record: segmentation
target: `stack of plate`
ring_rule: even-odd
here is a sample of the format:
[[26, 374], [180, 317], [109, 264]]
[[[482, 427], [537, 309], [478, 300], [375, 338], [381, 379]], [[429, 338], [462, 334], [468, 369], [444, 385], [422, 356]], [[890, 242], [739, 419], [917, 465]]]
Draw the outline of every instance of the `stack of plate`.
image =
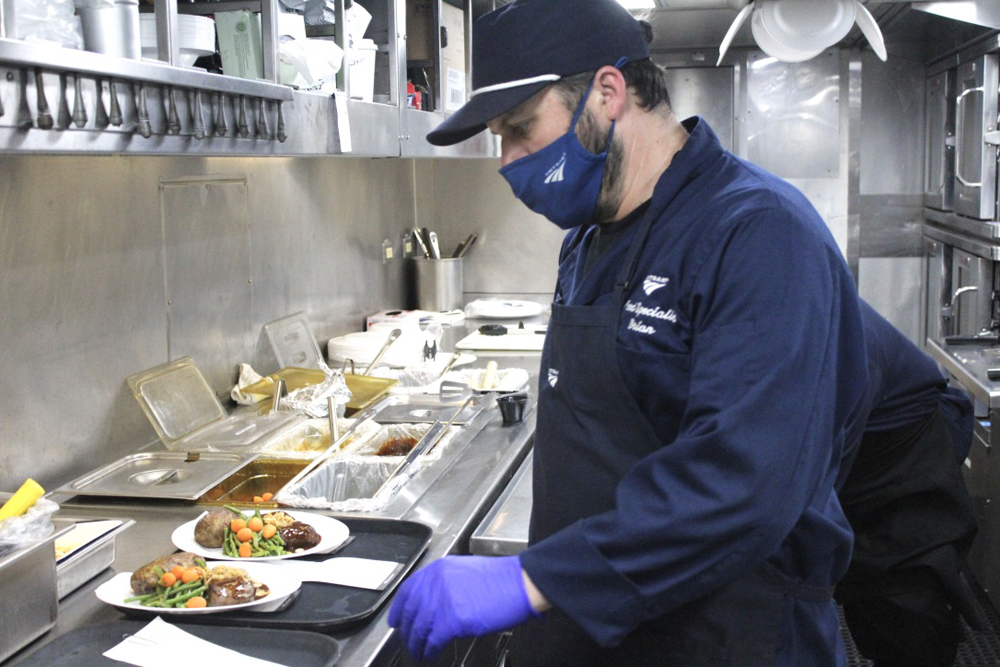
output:
[[[210, 55], [215, 52], [215, 24], [213, 19], [208, 17], [178, 14], [178, 38], [180, 61], [180, 66], [191, 67], [199, 57]], [[140, 14], [140, 40], [143, 58], [158, 59], [157, 48], [156, 19], [154, 14]]]

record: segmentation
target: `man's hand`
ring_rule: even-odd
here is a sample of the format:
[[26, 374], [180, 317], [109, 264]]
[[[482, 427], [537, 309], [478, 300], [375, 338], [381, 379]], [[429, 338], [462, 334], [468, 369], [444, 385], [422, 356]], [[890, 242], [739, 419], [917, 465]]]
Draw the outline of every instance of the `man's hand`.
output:
[[399, 631], [411, 654], [418, 660], [433, 660], [445, 645], [457, 637], [478, 636], [498, 632], [540, 615], [530, 604], [519, 557], [448, 556], [434, 562], [410, 576], [399, 588], [390, 610], [388, 624]]

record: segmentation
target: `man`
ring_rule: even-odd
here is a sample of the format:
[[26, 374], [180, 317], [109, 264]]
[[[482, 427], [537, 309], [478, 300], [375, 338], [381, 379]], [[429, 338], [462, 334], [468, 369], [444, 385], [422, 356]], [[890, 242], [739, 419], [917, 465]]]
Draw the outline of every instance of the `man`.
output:
[[837, 485], [841, 504], [856, 536], [849, 570], [837, 587], [835, 598], [843, 605], [848, 628], [861, 653], [881, 667], [943, 667], [952, 665], [963, 634], [960, 615], [975, 629], [983, 624], [960, 573], [977, 529], [974, 511], [960, 472], [972, 441], [973, 409], [965, 393], [949, 387], [935, 363], [868, 305], [861, 303], [869, 369], [869, 383], [859, 416], [863, 418], [849, 432]]
[[725, 152], [704, 120], [674, 118], [661, 72], [650, 60], [643, 26], [612, 0], [518, 0], [476, 21], [472, 99], [427, 137], [433, 143], [450, 145], [487, 127], [502, 138], [502, 173], [522, 203], [567, 230], [541, 365], [529, 548], [516, 558], [446, 557], [423, 568], [402, 584], [388, 618], [415, 657], [432, 658], [454, 637], [480, 635], [515, 626], [514, 665], [844, 665], [846, 661], [832, 589], [849, 563], [853, 535], [833, 491], [845, 433], [866, 384], [867, 371], [857, 294], [842, 255], [822, 220], [802, 194], [780, 179]]

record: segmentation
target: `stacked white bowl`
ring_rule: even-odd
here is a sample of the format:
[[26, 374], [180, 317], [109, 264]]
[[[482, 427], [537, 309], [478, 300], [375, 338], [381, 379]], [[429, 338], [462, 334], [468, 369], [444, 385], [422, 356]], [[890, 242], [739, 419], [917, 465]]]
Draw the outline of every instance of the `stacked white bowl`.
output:
[[[191, 67], [198, 58], [215, 52], [215, 26], [214, 19], [202, 16], [181, 14], [178, 18], [178, 38], [180, 65], [186, 67]], [[141, 49], [143, 58], [157, 59], [157, 43], [155, 14], [140, 14], [140, 37]]]

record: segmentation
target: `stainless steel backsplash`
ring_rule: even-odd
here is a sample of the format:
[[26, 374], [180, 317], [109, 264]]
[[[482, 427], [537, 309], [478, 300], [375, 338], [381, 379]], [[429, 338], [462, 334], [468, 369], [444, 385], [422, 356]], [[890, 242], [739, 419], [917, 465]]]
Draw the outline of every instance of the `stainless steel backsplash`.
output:
[[382, 260], [383, 239], [398, 245], [401, 231], [413, 225], [413, 164], [410, 160], [237, 158], [21, 156], [0, 156], [0, 373], [5, 389], [0, 404], [0, 490], [13, 491], [29, 475], [48, 488], [155, 441], [155, 434], [124, 381], [130, 374], [190, 354], [217, 394], [225, 399], [236, 377], [238, 362], [248, 362], [264, 373], [276, 370], [262, 324], [304, 310], [321, 345], [332, 336], [362, 328], [366, 314], [403, 305], [403, 262]]

